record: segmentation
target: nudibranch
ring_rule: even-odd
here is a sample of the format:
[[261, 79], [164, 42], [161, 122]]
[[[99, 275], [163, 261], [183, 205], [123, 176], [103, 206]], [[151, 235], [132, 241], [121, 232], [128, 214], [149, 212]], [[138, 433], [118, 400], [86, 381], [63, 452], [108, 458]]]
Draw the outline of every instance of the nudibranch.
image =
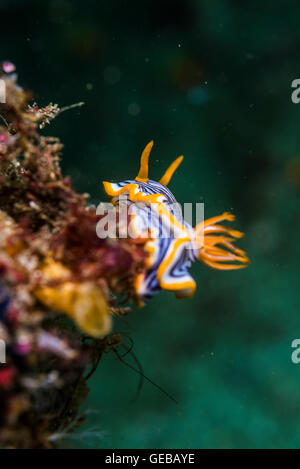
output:
[[218, 223], [225, 220], [230, 221], [234, 220], [234, 216], [227, 212], [199, 223], [194, 228], [183, 219], [182, 211], [173, 194], [167, 187], [174, 173], [183, 160], [183, 156], [178, 157], [169, 167], [158, 182], [148, 179], [148, 163], [153, 141], [150, 141], [142, 153], [139, 172], [135, 180], [127, 180], [117, 183], [103, 182], [105, 192], [116, 207], [120, 206], [120, 196], [126, 200], [126, 206], [130, 208], [130, 214], [136, 237], [146, 238], [145, 247], [149, 254], [147, 258], [146, 269], [141, 273], [137, 273], [135, 280], [135, 292], [139, 303], [144, 303], [161, 289], [174, 292], [177, 298], [191, 297], [194, 293], [196, 288], [196, 283], [187, 270], [197, 258], [211, 268], [222, 270], [238, 269], [248, 266], [249, 260], [245, 252], [234, 245], [235, 238], [241, 238], [244, 234]]

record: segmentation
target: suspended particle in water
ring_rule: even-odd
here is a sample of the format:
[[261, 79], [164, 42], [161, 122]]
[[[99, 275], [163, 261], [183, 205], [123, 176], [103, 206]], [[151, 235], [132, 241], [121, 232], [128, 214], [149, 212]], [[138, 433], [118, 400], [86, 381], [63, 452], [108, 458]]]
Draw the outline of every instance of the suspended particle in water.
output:
[[128, 107], [128, 111], [129, 115], [133, 116], [137, 116], [140, 113], [141, 109], [139, 104], [135, 102], [131, 102]]
[[105, 68], [103, 75], [105, 82], [110, 85], [113, 85], [119, 82], [121, 77], [121, 74], [119, 68], [114, 66], [109, 66]]

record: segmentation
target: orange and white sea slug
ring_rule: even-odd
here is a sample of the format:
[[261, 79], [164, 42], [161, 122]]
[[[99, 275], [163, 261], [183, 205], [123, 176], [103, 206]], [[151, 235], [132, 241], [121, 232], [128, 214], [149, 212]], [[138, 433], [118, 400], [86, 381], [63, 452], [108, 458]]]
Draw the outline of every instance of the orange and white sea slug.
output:
[[135, 281], [135, 289], [138, 299], [142, 302], [147, 300], [161, 289], [173, 291], [177, 298], [191, 297], [194, 293], [196, 288], [196, 283], [187, 270], [197, 258], [211, 268], [223, 270], [239, 269], [248, 266], [249, 260], [245, 252], [234, 245], [235, 238], [241, 238], [244, 234], [218, 223], [225, 220], [230, 221], [234, 220], [234, 216], [228, 212], [201, 222], [194, 228], [184, 220], [180, 206], [167, 186], [176, 170], [182, 161], [183, 155], [176, 159], [158, 182], [148, 179], [148, 161], [153, 144], [151, 140], [142, 153], [139, 173], [135, 180], [127, 180], [117, 183], [103, 182], [105, 192], [118, 207], [120, 196], [126, 196], [126, 203], [129, 208], [135, 235], [146, 239], [145, 247], [149, 254], [145, 272], [137, 274]]

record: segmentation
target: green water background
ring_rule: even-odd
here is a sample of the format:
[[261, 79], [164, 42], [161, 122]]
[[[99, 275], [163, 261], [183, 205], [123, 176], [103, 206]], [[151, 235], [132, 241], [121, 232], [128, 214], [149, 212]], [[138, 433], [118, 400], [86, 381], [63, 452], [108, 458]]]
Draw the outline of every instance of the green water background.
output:
[[204, 202], [206, 218], [230, 210], [238, 216], [234, 226], [247, 234], [238, 244], [250, 254], [251, 266], [243, 271], [224, 272], [212, 271], [198, 262], [191, 270], [199, 286], [193, 300], [179, 301], [163, 291], [144, 308], [115, 323], [115, 331], [126, 333], [134, 342], [134, 350], [146, 374], [180, 402], [175, 404], [147, 381], [137, 401], [133, 403], [139, 377], [111, 354], [105, 355], [90, 383], [91, 390], [85, 407], [89, 413], [87, 423], [68, 444], [77, 447], [112, 448], [300, 448], [300, 367], [291, 362], [291, 341], [300, 336], [299, 270], [300, 106], [291, 102], [291, 81], [300, 77], [300, 47], [299, 2], [288, 1], [168, 0], [32, 1], [0, 0], [1, 58], [12, 60], [17, 66], [20, 83], [33, 90], [40, 105], [56, 102], [61, 106], [85, 100], [85, 107], [61, 115], [43, 133], [59, 136], [65, 144], [62, 166], [65, 174], [70, 174], [77, 189], [91, 194], [91, 202], [96, 204], [104, 199], [101, 180], [119, 181], [136, 176], [140, 153], [149, 139], [156, 141], [151, 157], [151, 178], [158, 179], [175, 156], [185, 154], [185, 160], [170, 185], [179, 202]]

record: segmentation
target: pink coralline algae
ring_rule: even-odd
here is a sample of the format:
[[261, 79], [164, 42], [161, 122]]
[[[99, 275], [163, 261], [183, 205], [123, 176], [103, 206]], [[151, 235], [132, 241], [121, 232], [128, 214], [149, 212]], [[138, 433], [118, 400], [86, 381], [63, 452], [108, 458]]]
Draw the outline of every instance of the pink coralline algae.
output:
[[3, 70], [3, 72], [9, 74], [15, 71], [16, 70], [15, 65], [11, 62], [8, 61], [4, 62], [2, 66]]

